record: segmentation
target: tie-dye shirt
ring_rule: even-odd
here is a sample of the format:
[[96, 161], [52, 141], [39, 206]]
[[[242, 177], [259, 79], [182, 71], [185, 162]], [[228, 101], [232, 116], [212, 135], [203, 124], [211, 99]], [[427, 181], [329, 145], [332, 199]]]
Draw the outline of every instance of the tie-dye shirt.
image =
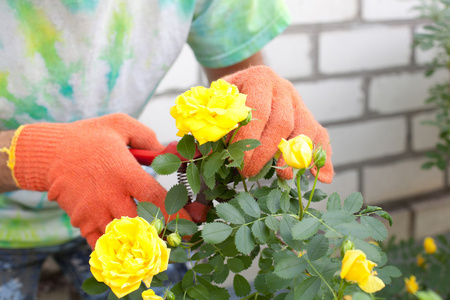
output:
[[[198, 61], [205, 67], [215, 68], [231, 65], [251, 56], [288, 26], [289, 18], [285, 4], [280, 0], [132, 0], [0, 0], [0, 130], [16, 129], [21, 124], [40, 122], [68, 122], [121, 111], [137, 118], [152, 95], [161, 79], [168, 70], [186, 42], [192, 47]], [[78, 229], [71, 227], [69, 218], [55, 203], [47, 200], [45, 193], [20, 190], [0, 195], [0, 248], [19, 248], [59, 244], [80, 235]]]

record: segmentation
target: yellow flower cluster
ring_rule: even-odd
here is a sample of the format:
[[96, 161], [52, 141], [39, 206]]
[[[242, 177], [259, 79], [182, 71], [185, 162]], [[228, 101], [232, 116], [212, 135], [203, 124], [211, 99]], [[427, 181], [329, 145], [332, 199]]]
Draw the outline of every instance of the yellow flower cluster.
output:
[[150, 289], [147, 290], [141, 293], [143, 300], [163, 300], [163, 298], [157, 295], [156, 295], [154, 291]]
[[433, 238], [429, 237], [426, 237], [424, 241], [424, 248], [426, 253], [429, 254], [433, 254], [437, 251], [437, 247]]
[[405, 283], [406, 291], [410, 294], [416, 294], [417, 290], [418, 292], [419, 287], [415, 276], [411, 275], [410, 278], [406, 278], [404, 279]]
[[238, 123], [246, 119], [251, 109], [245, 105], [246, 95], [239, 93], [237, 87], [221, 79], [212, 82], [209, 89], [201, 86], [194, 87], [177, 97], [175, 101], [175, 106], [171, 107], [170, 113], [175, 120], [178, 131], [177, 135], [182, 137], [190, 132], [196, 138], [200, 145], [210, 141], [217, 141], [231, 131], [238, 127]]
[[116, 219], [107, 225], [105, 233], [98, 239], [90, 259], [91, 272], [97, 281], [102, 282], [109, 286], [116, 296], [120, 298], [138, 289], [142, 280], [149, 287], [153, 276], [167, 269], [170, 252], [166, 244], [158, 235], [156, 229], [143, 219], [139, 217], [133, 218], [123, 217], [120, 219]]
[[349, 250], [345, 252], [342, 264], [340, 276], [347, 281], [357, 283], [360, 288], [367, 293], [373, 293], [383, 289], [385, 285], [380, 278], [376, 277], [377, 273], [373, 269], [376, 264], [371, 261], [366, 259], [365, 253], [360, 250]]
[[308, 136], [304, 135], [300, 135], [296, 137], [287, 141], [284, 139], [282, 139], [278, 146], [283, 155], [284, 160], [285, 160], [287, 165], [298, 169], [302, 169], [306, 168], [311, 164], [312, 158], [313, 142]]

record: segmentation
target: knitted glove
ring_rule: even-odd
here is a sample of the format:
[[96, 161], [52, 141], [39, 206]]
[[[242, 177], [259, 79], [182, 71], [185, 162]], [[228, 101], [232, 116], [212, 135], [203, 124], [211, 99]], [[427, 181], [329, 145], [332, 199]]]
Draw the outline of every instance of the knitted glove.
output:
[[[58, 202], [59, 206], [69, 214], [72, 225], [79, 228], [93, 249], [96, 241], [103, 234], [107, 224], [115, 218], [126, 216], [133, 217], [137, 216], [135, 198], [140, 201], [152, 202], [160, 208], [167, 221], [168, 216], [164, 208], [164, 200], [167, 192], [157, 181], [145, 172], [128, 150], [128, 146], [135, 148], [160, 151], [164, 148], [158, 141], [154, 132], [134, 119], [124, 114], [114, 114], [106, 116], [66, 124], [52, 123], [43, 123], [20, 126], [11, 143], [9, 165], [17, 185], [23, 189], [39, 191], [48, 191], [48, 198]], [[179, 212], [181, 218], [191, 219], [185, 210]]]
[[[250, 138], [259, 140], [262, 145], [253, 150], [245, 152], [242, 174], [247, 177], [255, 176], [278, 150], [278, 145], [282, 138], [290, 139], [302, 134], [309, 136], [315, 145], [320, 144], [327, 152], [326, 164], [320, 171], [318, 180], [327, 183], [331, 183], [334, 173], [330, 157], [332, 153], [327, 131], [318, 123], [303, 102], [300, 96], [290, 82], [280, 77], [272, 70], [265, 66], [255, 66], [227, 76], [223, 79], [237, 86], [241, 93], [247, 94], [246, 105], [254, 109], [252, 113], [254, 120], [240, 129], [233, 141]], [[279, 176], [286, 179], [292, 178], [292, 168], [278, 170]], [[278, 165], [285, 165], [284, 159], [280, 157]], [[315, 174], [317, 170], [313, 169], [311, 173]]]

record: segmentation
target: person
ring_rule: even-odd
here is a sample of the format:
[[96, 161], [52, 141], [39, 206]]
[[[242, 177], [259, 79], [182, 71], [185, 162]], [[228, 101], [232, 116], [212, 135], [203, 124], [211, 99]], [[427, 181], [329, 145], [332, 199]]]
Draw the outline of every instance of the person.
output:
[[[224, 78], [248, 94], [247, 105], [255, 109], [254, 115], [259, 121], [249, 125], [235, 138], [258, 138], [263, 145], [246, 155], [243, 175], [255, 175], [274, 153], [279, 140], [303, 133], [329, 148], [327, 132], [314, 119], [291, 84], [263, 65], [260, 49], [288, 26], [290, 18], [284, 1], [195, 0], [187, 1], [164, 0], [130, 1], [116, 0], [74, 1], [0, 0], [0, 150], [0, 283], [0, 299], [35, 299], [41, 266], [47, 256], [52, 254], [80, 291], [84, 279], [90, 276], [88, 261], [91, 249], [111, 219], [137, 215], [134, 199], [151, 202], [162, 208], [166, 191], [154, 178], [145, 172], [129, 152], [128, 147], [152, 150], [163, 150], [154, 132], [136, 120], [186, 42], [192, 48], [198, 62], [203, 66], [209, 81]], [[330, 182], [334, 173], [329, 159], [319, 179]], [[189, 219], [192, 211], [181, 210], [181, 217]], [[93, 296], [82, 295], [86, 299], [97, 299]]]

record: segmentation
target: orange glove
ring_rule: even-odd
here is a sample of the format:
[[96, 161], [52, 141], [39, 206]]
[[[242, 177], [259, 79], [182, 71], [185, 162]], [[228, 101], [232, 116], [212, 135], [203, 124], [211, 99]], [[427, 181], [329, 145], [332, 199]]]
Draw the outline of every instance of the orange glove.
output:
[[[250, 177], [256, 175], [262, 168], [276, 153], [281, 139], [290, 139], [302, 134], [309, 136], [315, 145], [319, 144], [326, 150], [327, 154], [326, 164], [320, 171], [318, 180], [327, 183], [331, 183], [334, 173], [330, 157], [332, 153], [327, 131], [318, 123], [303, 102], [293, 85], [288, 81], [280, 77], [272, 70], [265, 66], [255, 66], [224, 77], [223, 79], [237, 86], [241, 93], [247, 94], [246, 105], [254, 109], [252, 115], [255, 120], [240, 129], [233, 141], [250, 138], [259, 140], [262, 145], [253, 150], [245, 152], [244, 161], [243, 176]], [[292, 168], [278, 170], [279, 176], [286, 179], [292, 178]], [[281, 156], [277, 165], [286, 165]], [[316, 170], [310, 170], [315, 174]]]
[[[21, 126], [16, 132], [11, 145], [9, 164], [18, 187], [29, 190], [48, 191], [48, 199], [57, 201], [60, 207], [67, 212], [73, 226], [78, 227], [93, 249], [96, 241], [104, 232], [106, 225], [115, 218], [126, 216], [133, 217], [137, 216], [136, 206], [133, 197], [140, 201], [152, 202], [160, 208], [167, 221], [168, 217], [164, 207], [166, 191], [157, 181], [145, 172], [129, 151], [127, 146], [135, 148], [159, 151], [164, 148], [158, 141], [155, 134], [152, 130], [125, 114], [114, 114], [67, 124], [45, 123]], [[185, 210], [179, 212], [181, 218], [191, 219]]]

